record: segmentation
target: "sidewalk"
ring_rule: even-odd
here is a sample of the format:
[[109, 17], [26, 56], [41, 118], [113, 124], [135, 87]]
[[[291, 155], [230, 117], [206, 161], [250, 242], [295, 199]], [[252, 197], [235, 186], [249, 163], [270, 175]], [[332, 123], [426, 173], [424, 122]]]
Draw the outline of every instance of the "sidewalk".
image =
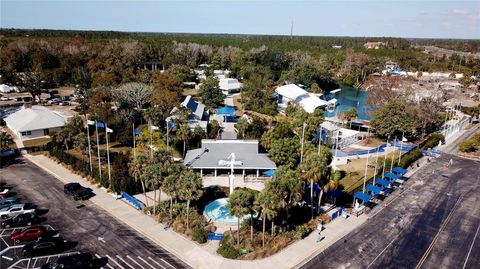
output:
[[91, 184], [81, 177], [72, 173], [67, 169], [43, 155], [33, 156], [27, 153], [24, 157], [65, 183], [72, 182], [79, 182], [84, 186], [92, 188], [96, 195], [90, 199], [95, 204], [140, 233], [175, 255], [194, 268], [206, 269], [257, 268], [273, 269], [294, 268], [304, 263], [362, 224], [368, 219], [364, 214], [359, 217], [338, 218], [326, 226], [321, 236], [325, 238], [320, 242], [316, 242], [318, 235], [315, 231], [304, 239], [296, 242], [274, 255], [263, 259], [251, 261], [235, 260], [229, 260], [215, 254], [215, 245], [211, 243], [200, 245], [187, 239], [171, 230], [164, 231], [163, 226], [150, 217], [141, 213], [126, 203], [115, 199], [111, 194]]

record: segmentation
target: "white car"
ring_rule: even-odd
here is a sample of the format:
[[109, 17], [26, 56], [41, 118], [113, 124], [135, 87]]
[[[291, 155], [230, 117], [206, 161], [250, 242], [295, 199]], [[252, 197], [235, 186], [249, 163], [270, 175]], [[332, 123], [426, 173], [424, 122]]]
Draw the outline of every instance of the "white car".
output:
[[9, 97], [5, 96], [4, 96], [0, 98], [1, 101], [8, 101], [11, 99]]
[[4, 208], [0, 210], [0, 219], [5, 219], [17, 216], [18, 215], [26, 213], [33, 213], [36, 211], [34, 207], [33, 209], [32, 207], [25, 204], [17, 204], [13, 205], [9, 206], [11, 207]]
[[9, 192], [9, 189], [3, 189], [0, 193], [1, 194], [5, 194]]

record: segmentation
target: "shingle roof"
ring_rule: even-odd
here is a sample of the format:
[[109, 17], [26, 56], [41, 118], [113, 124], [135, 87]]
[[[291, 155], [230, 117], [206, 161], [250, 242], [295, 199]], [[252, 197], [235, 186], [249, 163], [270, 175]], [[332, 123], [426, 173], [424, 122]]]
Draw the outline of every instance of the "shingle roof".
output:
[[228, 168], [228, 166], [218, 164], [220, 160], [227, 160], [227, 159], [231, 153], [235, 153], [236, 161], [241, 161], [242, 165], [235, 165], [235, 168], [246, 169], [275, 169], [276, 167], [275, 163], [268, 158], [266, 154], [259, 153], [258, 140], [202, 140], [202, 147], [199, 149], [189, 150], [186, 155], [184, 162], [185, 165], [195, 168]]
[[196, 102], [189, 94], [181, 104], [183, 106], [189, 109], [190, 109], [197, 119], [202, 119], [203, 114], [205, 110], [205, 105], [199, 102]]
[[65, 119], [60, 115], [46, 108], [42, 107], [33, 107], [31, 108], [24, 108], [12, 114], [5, 118], [5, 121], [10, 128], [18, 132], [36, 130], [59, 127], [63, 127], [65, 124]]

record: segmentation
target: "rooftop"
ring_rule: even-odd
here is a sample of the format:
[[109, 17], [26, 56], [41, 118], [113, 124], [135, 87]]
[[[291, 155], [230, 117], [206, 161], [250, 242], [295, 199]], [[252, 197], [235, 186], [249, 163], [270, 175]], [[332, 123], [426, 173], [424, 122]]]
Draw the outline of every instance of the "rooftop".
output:
[[12, 114], [5, 118], [5, 121], [10, 128], [18, 132], [36, 130], [59, 127], [63, 127], [65, 124], [65, 119], [60, 115], [46, 108], [38, 106], [28, 108], [24, 108]]

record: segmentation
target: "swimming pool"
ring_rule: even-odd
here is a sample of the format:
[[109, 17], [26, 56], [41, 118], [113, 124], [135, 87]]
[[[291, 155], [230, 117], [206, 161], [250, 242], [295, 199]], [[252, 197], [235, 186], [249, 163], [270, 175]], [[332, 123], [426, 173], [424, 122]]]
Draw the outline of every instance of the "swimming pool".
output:
[[[219, 222], [231, 224], [237, 224], [238, 218], [230, 214], [230, 213], [227, 207], [226, 208], [227, 202], [227, 198], [222, 198], [213, 201], [206, 206], [204, 210], [204, 214], [208, 220], [210, 220], [214, 222]], [[241, 220], [245, 219], [249, 215], [245, 215]]]

